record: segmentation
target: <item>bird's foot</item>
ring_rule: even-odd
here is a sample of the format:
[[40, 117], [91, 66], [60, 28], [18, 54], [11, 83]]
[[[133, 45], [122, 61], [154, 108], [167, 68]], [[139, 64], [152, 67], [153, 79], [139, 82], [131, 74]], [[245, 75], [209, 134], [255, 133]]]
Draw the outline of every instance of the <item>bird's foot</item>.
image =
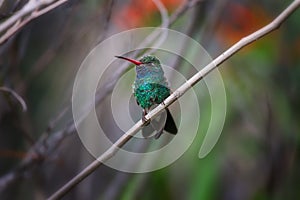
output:
[[143, 110], [142, 117], [142, 121], [145, 125], [146, 127], [150, 122], [150, 120], [145, 117], [147, 115], [147, 111], [145, 110]]

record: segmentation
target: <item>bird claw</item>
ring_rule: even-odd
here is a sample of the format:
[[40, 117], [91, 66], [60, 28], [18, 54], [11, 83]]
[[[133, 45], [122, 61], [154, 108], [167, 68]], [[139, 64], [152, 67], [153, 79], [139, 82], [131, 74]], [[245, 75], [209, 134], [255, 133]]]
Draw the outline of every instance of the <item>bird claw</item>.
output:
[[150, 122], [151, 121], [144, 116], [142, 116], [142, 122], [146, 124], [144, 125], [147, 126]]

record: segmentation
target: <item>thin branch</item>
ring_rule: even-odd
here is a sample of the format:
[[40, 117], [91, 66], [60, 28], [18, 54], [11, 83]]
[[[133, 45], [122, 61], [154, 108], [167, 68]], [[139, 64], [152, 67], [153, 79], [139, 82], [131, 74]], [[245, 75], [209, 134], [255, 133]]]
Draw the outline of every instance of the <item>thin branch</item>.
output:
[[[204, 78], [208, 74], [233, 55], [241, 49], [246, 46], [271, 32], [280, 27], [280, 26], [300, 5], [300, 0], [296, 0], [288, 6], [281, 14], [270, 23], [257, 31], [243, 38], [226, 51], [219, 56], [210, 63], [181, 86], [173, 93], [162, 103], [146, 115], [146, 119], [150, 120], [159, 115], [163, 110], [174, 102], [179, 98], [194, 85]], [[112, 157], [118, 150], [121, 147], [129, 141], [146, 123], [140, 120], [119, 139], [105, 152], [93, 162], [51, 196], [48, 200], [58, 199], [62, 197], [75, 186], [90, 174], [93, 172], [106, 161]]]
[[25, 102], [21, 96], [19, 95], [13, 90], [9, 88], [5, 87], [0, 87], [0, 91], [4, 91], [10, 93], [13, 97], [17, 99], [17, 100], [20, 104], [24, 113], [25, 112], [27, 111], [27, 106]]
[[0, 0], [0, 8], [1, 8], [4, 2], [4, 0]]
[[[0, 45], [13, 35], [24, 26], [32, 20], [50, 11], [68, 1], [69, 0], [57, 0], [59, 1], [51, 0], [42, 0], [38, 1], [34, 0], [30, 0], [24, 7], [9, 18], [1, 24], [0, 25], [0, 33], [7, 31], [2, 35], [0, 39]], [[41, 10], [37, 10], [44, 6], [47, 6]], [[28, 15], [30, 15], [29, 16], [22, 21], [23, 18]]]
[[27, 4], [24, 5], [22, 9], [18, 11], [13, 15], [2, 23], [0, 25], [0, 32], [2, 32], [6, 30], [18, 21], [22, 19], [22, 18], [36, 10], [41, 7], [44, 6], [48, 5], [56, 1], [54, 0], [42, 0], [38, 1], [34, 0], [29, 0]]
[[[170, 25], [169, 21], [168, 12], [166, 8], [160, 0], [152, 0], [155, 4], [159, 11], [161, 16], [161, 26], [159, 27], [166, 28]], [[167, 32], [164, 31], [157, 41], [156, 42], [155, 46], [158, 46], [162, 44], [166, 38], [167, 36]], [[157, 38], [157, 34], [159, 35], [161, 31], [154, 31], [151, 35], [153, 36], [148, 37], [146, 37], [150, 39], [149, 42], [150, 42], [156, 38]], [[151, 54], [157, 50], [155, 49], [151, 49], [147, 51], [147, 54]], [[145, 51], [144, 55], [146, 53]], [[141, 44], [140, 46], [142, 46]], [[147, 43], [147, 40], [146, 41]]]

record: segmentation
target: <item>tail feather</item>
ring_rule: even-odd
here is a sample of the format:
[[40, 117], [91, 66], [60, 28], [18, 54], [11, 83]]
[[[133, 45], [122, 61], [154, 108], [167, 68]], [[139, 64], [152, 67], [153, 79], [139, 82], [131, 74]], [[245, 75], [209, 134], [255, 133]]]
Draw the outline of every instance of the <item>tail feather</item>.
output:
[[175, 122], [168, 108], [166, 108], [167, 114], [166, 124], [165, 125], [164, 130], [170, 133], [175, 135], [176, 133], [177, 135], [178, 130], [176, 126]]

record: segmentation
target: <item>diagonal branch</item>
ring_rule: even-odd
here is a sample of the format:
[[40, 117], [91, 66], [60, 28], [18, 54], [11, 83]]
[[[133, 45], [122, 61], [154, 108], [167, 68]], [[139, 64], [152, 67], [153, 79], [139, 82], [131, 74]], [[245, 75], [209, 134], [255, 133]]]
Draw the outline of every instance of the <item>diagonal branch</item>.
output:
[[69, 0], [38, 0], [40, 1], [33, 0], [29, 0], [29, 1], [22, 9], [18, 11], [4, 22], [0, 24], [0, 33], [2, 33], [6, 31], [0, 38], [0, 44], [1, 44], [11, 37], [14, 34], [24, 26], [32, 20], [46, 13], [63, 4]]
[[[201, 80], [213, 70], [217, 68], [221, 64], [241, 49], [246, 46], [280, 27], [280, 26], [300, 5], [300, 0], [295, 0], [277, 17], [270, 23], [262, 28], [242, 39], [215, 59], [181, 86], [172, 94], [161, 104], [154, 109], [145, 116], [148, 120], [152, 119], [159, 115], [163, 110], [174, 102], [179, 98], [193, 86]], [[121, 147], [125, 144], [144, 126], [146, 122], [142, 122], [142, 120], [140, 120], [119, 139], [105, 152], [81, 172], [62, 187], [49, 198], [50, 200], [57, 199], [62, 197], [75, 186], [93, 172], [106, 161], [112, 157], [118, 150]]]

